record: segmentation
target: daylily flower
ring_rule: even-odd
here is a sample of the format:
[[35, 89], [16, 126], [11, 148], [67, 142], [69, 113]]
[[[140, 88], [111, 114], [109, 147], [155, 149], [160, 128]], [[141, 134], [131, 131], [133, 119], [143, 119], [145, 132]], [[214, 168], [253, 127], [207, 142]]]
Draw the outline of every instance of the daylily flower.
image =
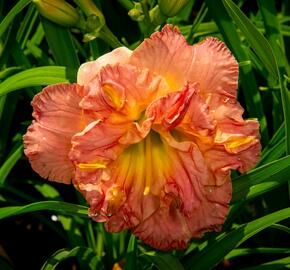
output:
[[161, 32], [156, 32], [133, 51], [123, 47], [116, 49], [94, 61], [83, 64], [79, 69], [77, 84], [59, 84], [46, 87], [42, 92], [35, 96], [32, 102], [34, 110], [33, 115], [35, 119], [24, 137], [25, 152], [34, 170], [43, 177], [51, 180], [68, 184], [72, 181], [73, 185], [83, 194], [90, 206], [89, 215], [96, 221], [105, 222], [105, 227], [110, 233], [128, 229], [145, 242], [155, 248], [164, 250], [185, 248], [192, 237], [201, 237], [205, 231], [219, 231], [227, 215], [232, 189], [230, 175], [231, 170], [246, 171], [255, 165], [259, 157], [260, 148], [259, 137], [259, 123], [255, 120], [242, 120], [243, 109], [237, 101], [238, 64], [223, 42], [211, 37], [190, 47], [176, 27], [166, 25]]

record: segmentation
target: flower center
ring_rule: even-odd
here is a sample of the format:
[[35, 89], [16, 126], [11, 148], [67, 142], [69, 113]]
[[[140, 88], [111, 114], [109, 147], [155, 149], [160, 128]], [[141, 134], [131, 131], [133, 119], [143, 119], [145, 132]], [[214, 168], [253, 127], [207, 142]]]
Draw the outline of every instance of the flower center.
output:
[[161, 136], [155, 131], [151, 130], [149, 134], [141, 141], [128, 147], [120, 156], [118, 160], [120, 170], [117, 177], [124, 176], [125, 182], [118, 184], [124, 185], [125, 189], [137, 188], [143, 195], [147, 195], [150, 193], [157, 195], [160, 193], [160, 186], [165, 182], [164, 173], [169, 176], [170, 170], [170, 160], [168, 151], [169, 151], [167, 144], [163, 142]]

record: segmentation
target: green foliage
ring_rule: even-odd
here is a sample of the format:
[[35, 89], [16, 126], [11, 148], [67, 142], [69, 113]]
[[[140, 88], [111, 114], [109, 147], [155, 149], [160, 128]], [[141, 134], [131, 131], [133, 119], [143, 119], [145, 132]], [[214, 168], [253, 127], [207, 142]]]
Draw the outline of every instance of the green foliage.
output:
[[[106, 25], [97, 29], [87, 29], [94, 19], [86, 20], [86, 14], [79, 10], [82, 21], [73, 29], [65, 28], [41, 17], [31, 0], [0, 2], [0, 207], [0, 269], [7, 269], [71, 269], [110, 269], [120, 267], [127, 270], [140, 269], [176, 270], [181, 269], [284, 269], [290, 267], [289, 242], [284, 241], [289, 234], [289, 194], [288, 183], [290, 179], [290, 99], [289, 84], [290, 70], [288, 61], [290, 42], [290, 1], [259, 0], [255, 1], [210, 0], [200, 1], [191, 0], [175, 17], [169, 18], [163, 16], [152, 21], [150, 10], [154, 9], [158, 16], [157, 1], [139, 0], [143, 20], [131, 21], [127, 13], [135, 6], [132, 0], [94, 1], [105, 16]], [[222, 231], [218, 233], [208, 233], [201, 239], [193, 240], [188, 249], [183, 251], [163, 252], [152, 250], [127, 231], [113, 234], [106, 232], [102, 224], [92, 221], [88, 216], [88, 210], [83, 198], [71, 187], [63, 187], [59, 184], [43, 180], [31, 170], [28, 162], [23, 154], [22, 137], [32, 119], [30, 101], [43, 86], [63, 82], [75, 82], [79, 65], [83, 62], [93, 60], [123, 43], [133, 49], [151, 33], [163, 25], [156, 25], [156, 21], [162, 24], [167, 22], [177, 25], [191, 45], [208, 36], [216, 36], [224, 40], [240, 64], [239, 99], [246, 111], [246, 118], [259, 118], [263, 146], [261, 159], [255, 168], [242, 175], [233, 175], [233, 195], [230, 212]], [[23, 240], [29, 228], [37, 225], [49, 235], [49, 239], [41, 238], [41, 244], [29, 245]], [[20, 239], [13, 243], [15, 234], [23, 229]], [[91, 41], [84, 42], [84, 38]]]

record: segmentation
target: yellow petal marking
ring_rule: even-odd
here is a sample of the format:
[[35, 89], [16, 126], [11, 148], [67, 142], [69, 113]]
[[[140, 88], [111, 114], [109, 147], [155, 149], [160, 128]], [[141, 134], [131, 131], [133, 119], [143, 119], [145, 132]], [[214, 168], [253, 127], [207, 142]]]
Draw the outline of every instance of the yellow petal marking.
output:
[[106, 95], [114, 105], [116, 108], [117, 109], [121, 109], [123, 104], [122, 97], [120, 97], [120, 93], [117, 92], [112, 86], [108, 84], [104, 84], [102, 87], [103, 90]]
[[101, 163], [79, 163], [77, 166], [81, 169], [85, 169], [83, 170], [89, 169], [93, 169], [106, 168], [106, 165]]
[[145, 158], [146, 170], [145, 186], [143, 194], [146, 195], [148, 195], [150, 191], [151, 184], [152, 178], [152, 159], [151, 155], [152, 149], [151, 141], [151, 137], [150, 135], [146, 137], [145, 142]]
[[252, 143], [256, 138], [252, 136], [249, 136], [245, 137], [236, 137], [232, 138], [224, 144], [227, 151], [235, 153], [237, 151], [239, 151], [239, 148], [243, 148], [243, 147], [248, 145]]

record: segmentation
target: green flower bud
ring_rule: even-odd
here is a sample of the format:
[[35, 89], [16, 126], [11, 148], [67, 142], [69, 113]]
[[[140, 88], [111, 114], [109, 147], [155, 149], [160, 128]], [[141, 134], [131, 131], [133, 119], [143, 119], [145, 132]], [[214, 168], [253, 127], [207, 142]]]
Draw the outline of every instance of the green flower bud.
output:
[[143, 21], [145, 16], [143, 15], [142, 11], [139, 10], [135, 8], [131, 9], [128, 13], [128, 14], [131, 18], [132, 20], [137, 21]]
[[163, 14], [168, 17], [172, 17], [179, 13], [179, 11], [190, 1], [188, 0], [158, 0], [158, 4], [162, 13]]
[[128, 13], [128, 14], [131, 18], [132, 20], [140, 22], [144, 20], [145, 17], [143, 13], [142, 7], [140, 3], [136, 3], [135, 1], [134, 6]]
[[63, 26], [68, 27], [76, 26], [78, 23], [80, 18], [78, 13], [76, 9], [72, 6], [63, 0], [33, 0], [33, 2], [36, 6], [40, 14], [44, 17], [58, 24]]

